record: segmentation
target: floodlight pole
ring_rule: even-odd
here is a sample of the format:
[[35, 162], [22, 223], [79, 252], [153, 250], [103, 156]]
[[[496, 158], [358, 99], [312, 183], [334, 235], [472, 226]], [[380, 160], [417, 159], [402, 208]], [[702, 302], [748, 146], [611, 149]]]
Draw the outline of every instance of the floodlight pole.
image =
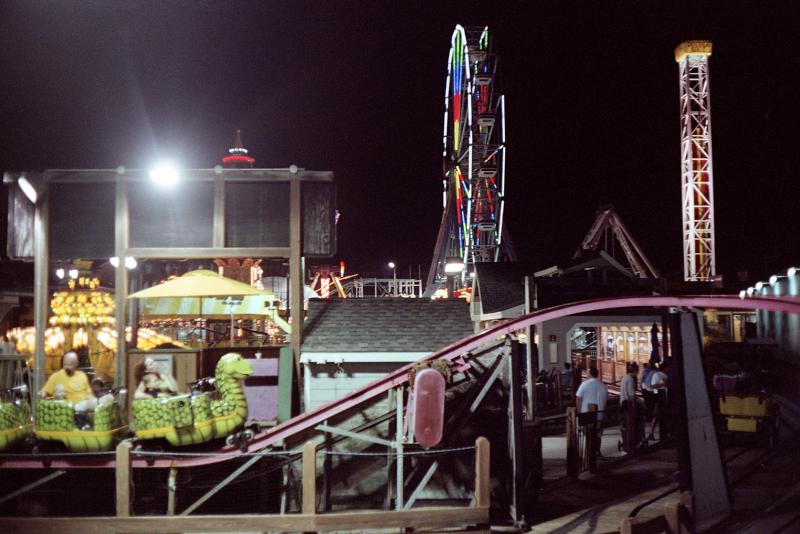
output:
[[49, 242], [48, 227], [49, 223], [48, 206], [48, 194], [41, 194], [35, 206], [34, 221], [34, 314], [35, 336], [34, 369], [32, 388], [30, 396], [35, 411], [35, 405], [38, 401], [38, 394], [45, 383], [45, 368], [46, 364], [45, 341], [45, 331], [47, 327], [48, 299]]
[[[128, 365], [127, 358], [126, 333], [126, 301], [128, 293], [128, 271], [122, 261], [115, 271], [115, 288], [114, 292], [115, 306], [115, 325], [117, 336], [117, 346], [115, 366], [115, 387], [126, 387], [127, 369]], [[125, 258], [128, 254], [129, 219], [127, 189], [127, 184], [123, 176], [119, 176], [116, 181], [115, 202], [115, 255], [121, 259]]]
[[291, 288], [289, 292], [290, 296], [291, 345], [293, 350], [296, 376], [302, 407], [303, 403], [303, 382], [302, 369], [300, 363], [300, 353], [303, 335], [304, 313], [304, 270], [302, 252], [302, 224], [301, 185], [300, 176], [296, 175], [290, 181], [290, 253], [289, 264]]

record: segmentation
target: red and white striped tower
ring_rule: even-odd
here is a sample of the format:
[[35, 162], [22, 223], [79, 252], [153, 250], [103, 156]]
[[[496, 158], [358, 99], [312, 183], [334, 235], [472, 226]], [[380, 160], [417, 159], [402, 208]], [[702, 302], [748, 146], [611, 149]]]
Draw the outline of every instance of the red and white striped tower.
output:
[[681, 125], [682, 225], [683, 229], [684, 277], [685, 281], [710, 281], [716, 273], [714, 223], [712, 145], [709, 70], [709, 57], [712, 51], [712, 42], [692, 40], [681, 43], [675, 50], [675, 59], [679, 66]]

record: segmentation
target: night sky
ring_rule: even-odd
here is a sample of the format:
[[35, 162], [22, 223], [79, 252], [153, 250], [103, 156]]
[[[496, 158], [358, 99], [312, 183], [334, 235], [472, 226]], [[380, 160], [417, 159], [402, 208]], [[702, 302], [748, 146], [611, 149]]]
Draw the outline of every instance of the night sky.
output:
[[338, 183], [339, 255], [353, 270], [387, 274], [386, 262], [396, 261], [399, 275], [429, 268], [441, 212], [441, 134], [446, 62], [454, 24], [489, 26], [495, 33], [507, 103], [507, 220], [519, 257], [543, 267], [568, 260], [588, 230], [597, 207], [611, 202], [654, 263], [666, 274], [681, 277], [678, 69], [672, 51], [683, 39], [711, 39], [714, 43], [711, 70], [717, 260], [718, 272], [750, 271], [752, 280], [800, 263], [800, 214], [796, 170], [800, 165], [800, 11], [793, 2], [730, 2], [683, 4], [675, 2], [502, 2], [340, 2], [6, 1], [0, 4], [0, 170], [60, 168], [147, 168], [160, 158], [172, 158], [186, 168], [212, 168], [241, 128], [244, 142], [261, 167], [297, 166], [334, 172]]

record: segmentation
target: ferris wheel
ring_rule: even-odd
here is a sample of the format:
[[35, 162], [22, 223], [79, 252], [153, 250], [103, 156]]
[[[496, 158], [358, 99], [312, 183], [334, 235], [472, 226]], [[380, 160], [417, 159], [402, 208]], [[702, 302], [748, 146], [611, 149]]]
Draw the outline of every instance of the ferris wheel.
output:
[[494, 49], [494, 39], [488, 27], [478, 28], [457, 25], [452, 35], [448, 61], [444, 105], [443, 148], [443, 205], [444, 211], [428, 280], [428, 288], [444, 280], [448, 265], [463, 265], [460, 278], [462, 284], [475, 263], [494, 262], [514, 257], [503, 221], [505, 186], [506, 139], [505, 134], [505, 99], [500, 90], [498, 78], [498, 58]]

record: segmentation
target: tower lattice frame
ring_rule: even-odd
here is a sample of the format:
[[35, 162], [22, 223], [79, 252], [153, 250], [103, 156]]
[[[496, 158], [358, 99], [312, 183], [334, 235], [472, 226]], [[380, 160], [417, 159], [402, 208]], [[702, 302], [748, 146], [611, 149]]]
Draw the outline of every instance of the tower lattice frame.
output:
[[675, 59], [679, 66], [681, 129], [682, 223], [683, 234], [684, 276], [685, 281], [710, 281], [716, 273], [714, 223], [712, 146], [709, 63], [712, 47], [711, 41], [685, 41], [675, 49]]

